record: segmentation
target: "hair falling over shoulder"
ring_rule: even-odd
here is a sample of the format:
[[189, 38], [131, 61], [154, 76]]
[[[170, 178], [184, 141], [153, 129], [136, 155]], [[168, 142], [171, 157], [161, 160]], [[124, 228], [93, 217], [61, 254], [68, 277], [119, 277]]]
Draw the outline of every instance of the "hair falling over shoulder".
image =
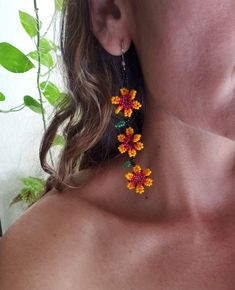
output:
[[[43, 194], [44, 195], [53, 188], [61, 192], [65, 185], [64, 181], [71, 175], [84, 169], [99, 165], [106, 160], [119, 155], [117, 148], [116, 131], [113, 124], [118, 121], [118, 117], [114, 112], [110, 99], [111, 95], [118, 93], [120, 82], [121, 61], [119, 56], [112, 56], [105, 51], [93, 34], [88, 0], [65, 0], [61, 20], [60, 43], [64, 71], [63, 75], [67, 89], [67, 97], [55, 109], [53, 116], [47, 129], [43, 136], [40, 147], [40, 160], [43, 170], [49, 174]], [[137, 88], [143, 106], [143, 79], [135, 49], [133, 44], [126, 54], [126, 59], [130, 85]], [[57, 132], [60, 128], [66, 143], [59, 154], [58, 160], [55, 166], [48, 165], [47, 156]], [[131, 126], [141, 131], [144, 117], [144, 113], [133, 115]]]

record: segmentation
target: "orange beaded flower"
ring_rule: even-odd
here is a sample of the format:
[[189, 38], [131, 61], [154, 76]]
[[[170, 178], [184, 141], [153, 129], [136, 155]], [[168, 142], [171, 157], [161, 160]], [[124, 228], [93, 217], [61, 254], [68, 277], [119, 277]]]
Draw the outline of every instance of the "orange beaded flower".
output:
[[144, 170], [143, 171], [140, 165], [136, 165], [133, 167], [133, 171], [131, 174], [130, 172], [126, 174], [125, 175], [126, 179], [129, 181], [127, 185], [127, 188], [131, 190], [134, 189], [136, 190], [136, 193], [141, 194], [145, 193], [144, 192], [144, 186], [148, 186], [149, 187], [153, 184], [153, 180], [152, 179], [148, 177], [151, 173], [151, 170], [148, 168]]
[[133, 113], [133, 109], [139, 110], [142, 106], [140, 102], [136, 100], [135, 99], [137, 92], [136, 90], [130, 90], [130, 91], [126, 88], [124, 87], [120, 89], [120, 96], [113, 96], [111, 100], [113, 105], [118, 105], [117, 109], [115, 111], [116, 114], [123, 110], [124, 112], [124, 116], [127, 117], [131, 117], [132, 113]]
[[121, 154], [128, 152], [129, 157], [135, 157], [137, 152], [136, 150], [141, 150], [144, 148], [144, 144], [141, 142], [139, 142], [140, 138], [141, 138], [141, 134], [134, 134], [134, 129], [131, 127], [127, 128], [126, 129], [126, 135], [122, 134], [119, 134], [117, 137], [118, 141], [122, 143], [118, 148]]

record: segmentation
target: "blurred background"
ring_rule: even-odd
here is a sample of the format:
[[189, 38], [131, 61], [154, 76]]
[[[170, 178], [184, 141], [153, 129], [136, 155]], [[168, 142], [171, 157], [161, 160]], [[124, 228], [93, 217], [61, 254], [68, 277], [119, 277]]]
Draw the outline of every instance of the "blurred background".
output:
[[[0, 126], [1, 130], [0, 153], [0, 218], [3, 232], [22, 214], [26, 207], [23, 202], [18, 202], [9, 207], [11, 200], [21, 191], [24, 186], [19, 178], [26, 178], [30, 176], [42, 177], [46, 176], [40, 167], [39, 160], [39, 145], [44, 129], [41, 113], [35, 113], [34, 108], [25, 107], [20, 111], [5, 113], [10, 109], [22, 104], [24, 96], [28, 95], [37, 100], [39, 99], [39, 93], [37, 87], [37, 61], [32, 61], [36, 67], [24, 73], [14, 73], [9, 71], [0, 65], [0, 92], [4, 94], [5, 100], [0, 102]], [[6, 42], [16, 47], [27, 55], [30, 51], [35, 51], [35, 45], [36, 37], [30, 37], [26, 32], [19, 18], [19, 11], [23, 11], [35, 17], [34, 0], [25, 1], [13, 0], [10, 1], [0, 0], [0, 43]], [[45, 33], [49, 27], [46, 37], [54, 41], [58, 41], [58, 19], [60, 15], [55, 14], [55, 2], [52, 0], [38, 0], [37, 2], [40, 20], [42, 24], [41, 29], [41, 34]], [[59, 69], [56, 67], [50, 75], [50, 80], [61, 89], [63, 89], [63, 83]], [[46, 118], [48, 122], [52, 106], [47, 101], [43, 105], [47, 112]], [[48, 71], [48, 67], [44, 66], [41, 70]]]

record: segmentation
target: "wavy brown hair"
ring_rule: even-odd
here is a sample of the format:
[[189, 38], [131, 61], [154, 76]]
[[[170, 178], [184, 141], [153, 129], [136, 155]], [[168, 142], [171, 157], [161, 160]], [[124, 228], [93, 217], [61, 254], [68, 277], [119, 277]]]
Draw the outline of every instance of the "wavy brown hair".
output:
[[[89, 0], [68, 0], [64, 2], [61, 23], [60, 43], [64, 70], [65, 83], [67, 87], [67, 97], [56, 107], [51, 121], [42, 139], [40, 149], [40, 160], [43, 170], [49, 174], [43, 194], [45, 194], [53, 188], [62, 191], [65, 185], [64, 181], [69, 176], [81, 170], [102, 164], [105, 160], [110, 159], [118, 155], [116, 135], [118, 133], [115, 125], [121, 118], [115, 114], [111, 99], [111, 95], [118, 95], [120, 86], [122, 82], [121, 71], [121, 57], [108, 54], [99, 43], [93, 33], [90, 14]], [[135, 88], [138, 92], [138, 99], [143, 103], [143, 109], [133, 114], [129, 124], [140, 132], [142, 129], [145, 109], [143, 99], [143, 79], [136, 52], [133, 43], [129, 50], [125, 54], [129, 87]], [[57, 132], [61, 127], [63, 136], [65, 140], [65, 144], [59, 155], [58, 161], [54, 168], [47, 163], [47, 156]]]

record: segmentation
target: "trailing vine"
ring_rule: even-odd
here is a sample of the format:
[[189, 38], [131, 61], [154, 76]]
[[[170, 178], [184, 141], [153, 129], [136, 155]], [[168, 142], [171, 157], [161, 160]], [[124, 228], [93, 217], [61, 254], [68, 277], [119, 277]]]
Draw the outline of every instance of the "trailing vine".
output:
[[[40, 30], [40, 25], [39, 10], [37, 4], [37, 0], [34, 0], [34, 7], [36, 18], [36, 27], [37, 31], [36, 38], [36, 45], [38, 60], [37, 80], [37, 89], [38, 91], [41, 108], [42, 114], [42, 118], [44, 129], [45, 132], [47, 128], [46, 122], [45, 113], [45, 112], [43, 104], [42, 94], [40, 86], [41, 68], [41, 58], [40, 43], [41, 39]], [[49, 154], [52, 166], [54, 167], [54, 164], [52, 155], [51, 150], [49, 150]], [[49, 28], [52, 24], [52, 20], [49, 25]], [[52, 19], [54, 19], [54, 17], [55, 13], [54, 12]], [[48, 29], [45, 31], [49, 31], [49, 29]]]
[[[36, 50], [27, 53], [23, 52], [8, 42], [0, 42], [0, 65], [7, 70], [13, 73], [20, 74], [26, 73], [30, 70], [35, 69], [35, 73], [36, 81], [35, 86], [38, 93], [38, 100], [31, 96], [27, 95], [23, 97], [23, 103], [10, 109], [5, 110], [0, 108], [0, 113], [16, 113], [24, 109], [28, 109], [36, 113], [41, 115], [44, 131], [47, 129], [47, 124], [46, 117], [47, 113], [45, 103], [49, 103], [52, 107], [56, 107], [65, 95], [54, 83], [50, 81], [50, 77], [57, 65], [57, 58], [59, 51], [59, 47], [51, 40], [46, 37], [48, 33], [55, 22], [56, 16], [62, 9], [63, 0], [52, 0], [55, 8], [51, 19], [43, 34], [42, 32], [42, 23], [40, 19], [38, 4], [38, 0], [32, 0], [35, 15], [33, 16], [23, 11], [19, 11], [19, 19], [24, 30], [30, 36], [36, 47]], [[45, 178], [29, 176], [30, 177], [19, 178], [24, 186], [18, 195], [11, 201], [10, 206], [15, 203], [21, 201], [30, 206], [39, 199], [45, 184]], [[62, 136], [56, 135], [53, 145], [62, 146], [65, 144]], [[3, 92], [0, 92], [0, 104], [6, 100], [7, 98]], [[49, 154], [51, 164], [54, 168], [54, 163], [51, 150], [50, 149]]]

